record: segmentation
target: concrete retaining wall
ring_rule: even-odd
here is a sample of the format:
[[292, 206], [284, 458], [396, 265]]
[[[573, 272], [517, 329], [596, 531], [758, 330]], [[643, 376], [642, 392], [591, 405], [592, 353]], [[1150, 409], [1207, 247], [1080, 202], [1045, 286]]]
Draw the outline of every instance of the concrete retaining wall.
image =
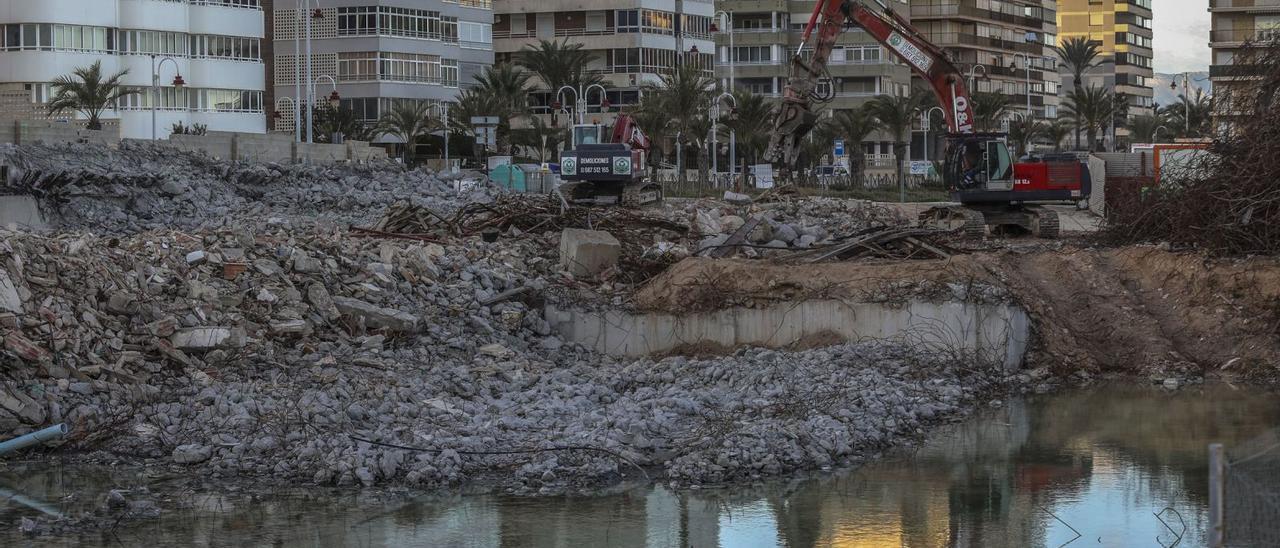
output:
[[87, 130], [70, 123], [52, 121], [30, 120], [0, 120], [0, 142], [19, 144], [40, 142], [47, 143], [90, 143], [114, 146], [120, 144], [119, 126], [107, 126], [102, 130]]
[[255, 134], [220, 132], [209, 132], [205, 135], [171, 135], [168, 142], [182, 149], [201, 151], [218, 158], [233, 158], [241, 161], [287, 163], [295, 162], [310, 163], [361, 162], [385, 161], [387, 157], [385, 150], [361, 141], [348, 141], [342, 144], [310, 143], [295, 143], [291, 135], [281, 134]]
[[545, 318], [563, 339], [609, 355], [631, 357], [665, 353], [685, 347], [709, 346], [727, 349], [744, 346], [785, 347], [808, 340], [835, 336], [845, 341], [876, 339], [901, 341], [932, 350], [962, 352], [1001, 363], [1008, 371], [1021, 367], [1030, 336], [1030, 324], [1026, 312], [1018, 306], [914, 301], [898, 306], [876, 303], [849, 303], [832, 300], [817, 300], [776, 305], [766, 308], [737, 308], [678, 316], [660, 313], [637, 314], [618, 311], [582, 311], [546, 306]]

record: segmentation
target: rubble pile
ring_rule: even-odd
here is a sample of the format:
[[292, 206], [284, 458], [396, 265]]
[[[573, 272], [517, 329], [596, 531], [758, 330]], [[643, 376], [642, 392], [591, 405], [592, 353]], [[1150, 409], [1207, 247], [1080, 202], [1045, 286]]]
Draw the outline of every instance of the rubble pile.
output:
[[441, 244], [411, 240], [364, 238], [341, 232], [241, 229], [200, 233], [154, 232], [115, 238], [70, 233], [51, 237], [5, 232], [0, 253], [0, 320], [5, 356], [0, 390], [0, 437], [14, 436], [52, 422], [66, 422], [73, 429], [63, 448], [95, 458], [186, 466], [213, 476], [273, 477], [289, 483], [450, 485], [493, 475], [519, 492], [549, 493], [651, 473], [690, 483], [738, 479], [858, 459], [961, 409], [1001, 377], [997, 372], [885, 342], [796, 353], [749, 350], [718, 359], [623, 360], [595, 355], [554, 336], [537, 305], [559, 270], [534, 239], [488, 243], [475, 236]]
[[229, 162], [157, 144], [130, 141], [117, 148], [93, 145], [52, 144], [0, 145], [0, 165], [7, 166], [7, 178], [0, 183], [0, 192], [30, 195], [38, 196], [59, 227], [117, 234], [154, 230], [231, 227], [246, 220], [307, 225], [322, 221], [339, 225], [368, 225], [375, 221], [391, 203], [404, 200], [439, 211], [451, 211], [466, 203], [491, 199], [488, 187], [460, 194], [452, 184], [457, 175], [437, 175], [425, 170], [405, 170], [391, 163], [315, 165]]
[[[907, 225], [907, 221], [899, 212], [871, 202], [821, 198], [806, 198], [771, 201], [734, 203], [711, 200], [702, 200], [689, 204], [683, 211], [691, 220], [691, 225], [702, 236], [696, 247], [699, 253], [726, 246], [749, 258], [778, 255], [769, 250], [804, 249], [833, 243], [836, 239], [857, 234], [870, 228]], [[734, 235], [748, 225], [746, 233], [735, 239]], [[759, 217], [759, 222], [752, 222], [753, 217]]]

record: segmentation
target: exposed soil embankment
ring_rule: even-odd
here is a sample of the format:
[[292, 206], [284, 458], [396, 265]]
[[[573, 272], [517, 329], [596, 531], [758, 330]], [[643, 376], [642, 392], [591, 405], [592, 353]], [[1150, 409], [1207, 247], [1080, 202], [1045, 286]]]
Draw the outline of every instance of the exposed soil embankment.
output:
[[1173, 253], [1153, 247], [1073, 248], [1037, 251], [981, 253], [940, 261], [817, 264], [803, 266], [762, 264], [758, 261], [716, 261], [690, 258], [639, 290], [633, 302], [637, 308], [677, 313], [801, 300], [830, 298], [888, 302], [913, 297], [968, 300], [1012, 298], [1027, 309], [1033, 320], [1033, 347], [1028, 359], [1031, 366], [1049, 365], [1064, 372], [1081, 369], [1113, 372], [1146, 373], [1169, 370], [1212, 371], [1269, 379], [1280, 374], [1275, 364], [1280, 362], [1280, 262], [1273, 259], [1213, 260], [1191, 253]]

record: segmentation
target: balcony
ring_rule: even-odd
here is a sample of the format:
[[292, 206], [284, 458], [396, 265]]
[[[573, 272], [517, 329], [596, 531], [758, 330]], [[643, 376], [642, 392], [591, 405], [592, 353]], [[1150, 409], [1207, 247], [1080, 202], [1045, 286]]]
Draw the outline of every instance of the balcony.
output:
[[989, 47], [1038, 55], [1045, 55], [1045, 46], [1037, 42], [1030, 42], [1009, 40], [993, 37], [986, 37], [963, 33], [924, 33], [927, 39], [940, 47], [953, 47], [974, 46]]
[[1217, 79], [1245, 79], [1259, 77], [1265, 74], [1267, 68], [1254, 65], [1210, 65], [1210, 78]]
[[1210, 0], [1209, 6], [1210, 12], [1280, 12], [1280, 0]]
[[1211, 31], [1211, 43], [1218, 46], [1222, 46], [1231, 43], [1257, 42], [1273, 40], [1280, 37], [1280, 28], [1270, 28], [1232, 29], [1215, 30]]
[[940, 18], [968, 18], [985, 22], [995, 21], [1027, 27], [1037, 32], [1041, 32], [1045, 23], [1056, 24], [1056, 12], [1049, 10], [1042, 10], [1042, 19], [1025, 15], [1004, 13], [976, 7], [976, 2], [972, 0], [959, 3], [932, 5], [912, 5], [911, 10], [911, 19], [916, 20], [924, 20]]

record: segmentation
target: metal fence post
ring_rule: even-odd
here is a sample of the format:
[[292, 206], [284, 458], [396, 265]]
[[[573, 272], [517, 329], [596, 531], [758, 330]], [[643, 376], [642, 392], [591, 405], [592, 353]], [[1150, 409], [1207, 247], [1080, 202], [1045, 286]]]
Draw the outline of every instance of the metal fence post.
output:
[[1223, 444], [1209, 444], [1209, 534], [1208, 545], [1212, 548], [1220, 548], [1224, 546], [1224, 506], [1225, 484], [1225, 458]]

